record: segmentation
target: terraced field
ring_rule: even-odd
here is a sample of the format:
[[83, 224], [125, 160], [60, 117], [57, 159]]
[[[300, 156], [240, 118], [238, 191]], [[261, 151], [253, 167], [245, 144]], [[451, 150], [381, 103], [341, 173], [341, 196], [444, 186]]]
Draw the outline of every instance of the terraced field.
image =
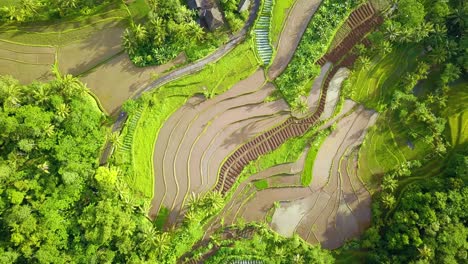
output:
[[255, 135], [287, 119], [288, 108], [286, 103], [281, 100], [264, 104], [264, 100], [275, 90], [272, 85], [265, 82], [263, 70], [259, 70], [254, 74], [237, 84], [227, 92], [211, 100], [205, 100], [201, 97], [193, 97], [188, 103], [169, 118], [159, 133], [154, 153], [155, 175], [156, 179], [152, 209], [150, 215], [155, 215], [162, 205], [173, 210], [169, 220], [174, 221], [182, 209], [183, 203], [191, 192], [202, 193], [211, 189], [216, 183], [219, 166], [224, 162], [224, 158], [239, 145]]
[[[222, 212], [211, 223], [206, 233], [206, 237], [223, 225], [234, 224], [240, 218], [250, 221], [267, 221], [279, 233], [290, 237], [294, 231], [311, 243], [319, 243], [328, 248], [336, 248], [349, 239], [361, 233], [370, 224], [370, 195], [357, 175], [357, 154], [368, 128], [374, 124], [377, 115], [371, 110], [367, 110], [351, 101], [346, 101], [337, 113], [341, 84], [349, 73], [345, 67], [352, 65], [357, 57], [346, 55], [374, 26], [382, 21], [372, 16], [362, 15], [369, 10], [367, 5], [355, 13], [351, 17], [361, 16], [360, 20], [353, 23], [357, 31], [349, 35], [319, 62], [322, 66], [321, 73], [312, 84], [309, 95], [306, 99], [308, 110], [303, 116], [292, 117], [287, 104], [282, 100], [266, 102], [275, 90], [274, 86], [266, 80], [263, 68], [236, 84], [226, 92], [212, 99], [207, 99], [203, 96], [192, 97], [185, 105], [170, 116], [159, 132], [154, 151], [154, 194], [150, 215], [153, 219], [163, 206], [171, 211], [166, 227], [176, 224], [184, 212], [184, 205], [191, 193], [204, 193], [211, 190], [218, 191], [232, 198]], [[327, 129], [336, 122], [336, 129], [325, 139], [311, 164], [305, 166], [307, 147], [297, 161], [274, 166], [251, 176], [237, 187], [237, 179], [247, 164], [268, 155], [289, 139], [302, 136], [311, 128], [320, 130]], [[280, 66], [292, 57], [293, 49], [281, 48], [281, 41], [278, 49], [281, 54], [274, 59], [270, 73], [279, 74], [282, 70]], [[305, 167], [312, 171], [307, 173], [314, 176], [310, 186], [303, 187], [301, 178]], [[302, 24], [286, 25], [282, 35], [301, 30]], [[307, 23], [311, 15], [303, 8], [301, 13], [297, 10], [291, 13], [301, 14], [302, 23]], [[309, 2], [310, 8], [315, 10], [320, 2], [314, 5]]]
[[[352, 101], [347, 101], [340, 114], [321, 129], [327, 128], [337, 120], [337, 127], [331, 135], [326, 138], [317, 154], [313, 167], [314, 180], [308, 187], [301, 187], [300, 179], [304, 166], [307, 149], [296, 162], [278, 165], [253, 175], [239, 186], [232, 195], [233, 199], [229, 202], [223, 211], [211, 224], [208, 233], [218, 228], [220, 223], [227, 225], [236, 223], [238, 218], [242, 218], [248, 221], [269, 221], [268, 216], [272, 214], [271, 225], [274, 230], [285, 236], [292, 236], [294, 231], [311, 243], [320, 243], [327, 248], [335, 248], [342, 245], [344, 241], [361, 233], [370, 224], [370, 196], [357, 174], [357, 148], [362, 141], [367, 129], [374, 124], [377, 117], [374, 111], [366, 110], [361, 106], [356, 108]], [[253, 183], [259, 180], [264, 180], [268, 182], [269, 188], [260, 191], [255, 188]], [[275, 202], [279, 202], [279, 207], [275, 208]]]

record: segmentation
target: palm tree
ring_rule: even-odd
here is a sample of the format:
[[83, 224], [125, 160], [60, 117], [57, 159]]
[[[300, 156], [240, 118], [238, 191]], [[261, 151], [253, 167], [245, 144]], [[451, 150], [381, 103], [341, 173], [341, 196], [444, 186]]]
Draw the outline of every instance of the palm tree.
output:
[[205, 33], [203, 29], [194, 21], [192, 21], [191, 23], [192, 35], [195, 40], [200, 41], [204, 40]]
[[169, 248], [169, 240], [170, 238], [167, 232], [163, 232], [165, 233], [158, 233], [155, 237], [154, 242], [158, 251], [158, 255], [163, 255], [163, 253], [167, 252]]
[[193, 209], [199, 206], [202, 199], [201, 200], [200, 196], [193, 192], [192, 193], [191, 197], [187, 203], [187, 208], [190, 209], [188, 210]]
[[382, 45], [381, 50], [384, 56], [385, 55], [389, 53], [392, 52], [393, 48], [392, 49], [392, 45], [388, 40], [387, 42], [386, 40], [382, 42]]
[[430, 56], [434, 61], [434, 62], [439, 64], [444, 62], [447, 58], [447, 50], [444, 48], [440, 46], [438, 46], [431, 52]]
[[148, 33], [146, 29], [143, 25], [139, 24], [133, 27], [133, 32], [137, 40], [142, 42], [143, 41], [147, 38]]
[[142, 205], [140, 206], [139, 207], [141, 213], [145, 215], [147, 215], [151, 208], [151, 204], [150, 201], [144, 201]]
[[40, 4], [38, 1], [34, 0], [21, 0], [20, 7], [21, 5], [22, 9], [31, 15], [33, 14], [31, 13], [36, 13], [37, 15], [37, 10], [40, 6]]
[[388, 190], [391, 192], [395, 191], [398, 186], [398, 183], [396, 179], [391, 175], [385, 175], [382, 184], [382, 189], [387, 190]]
[[418, 248], [419, 253], [419, 257], [426, 260], [431, 259], [433, 255], [433, 250], [425, 245], [421, 248]]
[[70, 110], [69, 106], [64, 103], [61, 103], [57, 108], [57, 115], [62, 118], [64, 118], [68, 116], [70, 112]]
[[389, 209], [393, 208], [393, 205], [394, 207], [396, 201], [394, 196], [391, 194], [387, 193], [383, 193], [381, 199], [384, 206], [385, 207]]
[[44, 130], [44, 132], [48, 137], [52, 137], [55, 131], [53, 130], [55, 130], [55, 126], [51, 124], [47, 124]]
[[369, 57], [365, 56], [360, 56], [359, 58], [359, 62], [358, 62], [361, 67], [365, 70], [368, 70], [369, 69], [371, 65], [371, 61]]
[[161, 17], [153, 17], [155, 18], [151, 18], [150, 22], [152, 35], [154, 35], [153, 40], [153, 45], [158, 46], [164, 43], [164, 39], [165, 40], [167, 35], [165, 22], [164, 21]]
[[274, 251], [274, 254], [280, 259], [284, 257], [285, 255], [285, 251], [283, 247], [276, 247]]
[[79, 95], [83, 93], [86, 89], [83, 84], [79, 81], [79, 79], [70, 74], [66, 74], [66, 75], [62, 77], [60, 82], [63, 90], [63, 93], [67, 96], [71, 96], [76, 94]]
[[397, 26], [396, 27], [394, 23], [389, 23], [386, 28], [386, 33], [389, 39], [393, 41], [397, 40], [399, 37], [401, 33], [401, 32]]
[[123, 43], [122, 45], [129, 54], [131, 56], [135, 54], [136, 50], [135, 46], [134, 39], [132, 32], [127, 28], [124, 32], [122, 37]]
[[33, 91], [33, 97], [35, 100], [36, 105], [41, 105], [46, 103], [49, 99], [49, 89], [44, 85], [40, 85], [34, 90]]
[[122, 145], [122, 141], [118, 132], [112, 132], [107, 134], [107, 141], [109, 141], [109, 143], [113, 145], [113, 147], [117, 148], [117, 149], [121, 147]]
[[22, 87], [17, 80], [10, 76], [4, 76], [0, 81], [0, 99], [4, 100], [5, 103], [13, 105], [17, 105], [20, 103], [20, 99], [22, 92]]
[[461, 5], [460, 6], [454, 9], [452, 14], [449, 16], [450, 20], [450, 24], [455, 27], [462, 28], [466, 27], [465, 26], [466, 20], [466, 12], [465, 8]]
[[208, 192], [205, 197], [207, 198], [210, 203], [210, 207], [214, 208], [214, 210], [217, 210], [223, 207], [224, 203], [224, 199], [220, 193], [218, 192], [212, 191], [214, 192]]
[[304, 263], [304, 259], [302, 255], [296, 254], [293, 258], [293, 262], [296, 264], [302, 264]]
[[190, 224], [195, 223], [199, 221], [200, 215], [195, 212], [195, 210], [190, 210], [185, 213], [184, 217], [187, 223]]
[[45, 162], [37, 166], [40, 169], [44, 172], [48, 174], [50, 173], [49, 170], [49, 165], [48, 161], [45, 161]]

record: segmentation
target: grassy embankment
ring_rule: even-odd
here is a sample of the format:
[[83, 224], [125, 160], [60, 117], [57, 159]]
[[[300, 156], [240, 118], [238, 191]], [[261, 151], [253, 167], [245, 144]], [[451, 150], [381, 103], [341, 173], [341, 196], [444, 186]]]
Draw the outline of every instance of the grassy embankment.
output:
[[319, 133], [313, 140], [310, 145], [310, 148], [307, 154], [306, 158], [303, 172], [301, 176], [301, 180], [302, 186], [309, 186], [311, 183], [313, 179], [313, 174], [312, 174], [314, 162], [318, 152], [322, 144], [331, 132], [331, 130], [327, 129], [323, 133]]
[[128, 182], [135, 192], [147, 198], [151, 198], [153, 194], [154, 171], [153, 168], [153, 155], [155, 144], [159, 131], [166, 120], [192, 96], [198, 93], [203, 93], [205, 87], [211, 96], [222, 93], [227, 90], [240, 80], [244, 79], [253, 73], [259, 66], [249, 41], [246, 41], [218, 61], [206, 67], [201, 71], [197, 73], [169, 83], [159, 88], [149, 95], [154, 103], [152, 106], [145, 105], [135, 129], [133, 136], [132, 152], [131, 157], [132, 174], [128, 180]]
[[276, 0], [273, 6], [270, 30], [270, 36], [271, 42], [274, 46], [278, 43], [281, 32], [284, 27], [285, 23], [290, 11], [294, 4], [297, 0]]

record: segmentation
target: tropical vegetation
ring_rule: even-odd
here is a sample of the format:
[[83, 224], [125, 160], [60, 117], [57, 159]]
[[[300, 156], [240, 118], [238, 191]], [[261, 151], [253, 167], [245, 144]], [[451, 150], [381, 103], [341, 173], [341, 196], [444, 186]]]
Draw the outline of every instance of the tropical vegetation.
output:
[[191, 61], [204, 57], [227, 39], [227, 35], [222, 32], [206, 33], [203, 29], [196, 21], [196, 14], [179, 1], [151, 0], [148, 3], [150, 10], [147, 21], [143, 23], [131, 23], [130, 27], [124, 32], [123, 39], [123, 46], [134, 64], [138, 66], [157, 65], [164, 64], [175, 58], [183, 52], [187, 58]]
[[305, 95], [311, 89], [306, 85], [319, 74], [320, 68], [316, 63], [326, 52], [332, 40], [337, 29], [346, 19], [352, 10], [362, 2], [361, 0], [354, 0], [341, 2], [329, 0], [324, 0], [310, 22], [295, 53], [293, 58], [286, 69], [275, 81], [281, 93], [286, 101], [291, 105], [301, 97]]

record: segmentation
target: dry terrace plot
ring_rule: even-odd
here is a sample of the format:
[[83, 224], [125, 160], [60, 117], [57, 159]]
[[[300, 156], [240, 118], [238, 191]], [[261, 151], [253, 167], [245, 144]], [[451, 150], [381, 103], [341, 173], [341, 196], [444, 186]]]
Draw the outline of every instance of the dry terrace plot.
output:
[[20, 45], [3, 41], [0, 41], [0, 75], [11, 75], [18, 79], [23, 83], [29, 83], [35, 80], [47, 80], [51, 77], [50, 73], [50, 69], [55, 60], [55, 50], [53, 47], [41, 46], [28, 46]]
[[[114, 55], [122, 51], [121, 43], [122, 43], [121, 37], [126, 26], [123, 22], [109, 22], [98, 26], [95, 32], [90, 33], [86, 38], [58, 47], [58, 51], [57, 58], [61, 72], [78, 75], [90, 69]], [[94, 90], [98, 87], [89, 87]]]
[[225, 157], [243, 143], [257, 134], [283, 121], [289, 116], [287, 104], [283, 100], [267, 103], [263, 101], [275, 90], [272, 85], [265, 82], [263, 70], [259, 70], [248, 78], [240, 82], [225, 93], [210, 100], [204, 100], [200, 98], [192, 98], [187, 104], [172, 115], [164, 125], [159, 133], [155, 148], [154, 159], [155, 180], [154, 189], [154, 194], [150, 216], [155, 216], [162, 205], [172, 210], [170, 221], [174, 222], [179, 214], [187, 196], [193, 193], [203, 193], [210, 190], [216, 183], [219, 169]]
[[141, 88], [152, 81], [154, 75], [159, 75], [167, 71], [177, 65], [185, 62], [185, 56], [180, 56], [171, 62], [163, 65], [140, 68], [135, 66], [129, 59], [127, 54], [123, 53], [94, 69], [89, 73], [80, 78], [91, 90], [99, 99], [102, 105], [108, 114], [116, 114], [122, 104], [132, 96]]
[[280, 207], [274, 210], [271, 227], [284, 236], [290, 236], [295, 232], [311, 243], [320, 243], [327, 248], [335, 248], [342, 245], [346, 240], [361, 234], [370, 223], [370, 196], [357, 174], [357, 147], [362, 141], [368, 127], [372, 126], [376, 119], [376, 115], [373, 111], [365, 110], [362, 106], [348, 114], [346, 112], [352, 110], [353, 103], [347, 103], [340, 115], [342, 119], [338, 121], [337, 128], [325, 141], [316, 158], [313, 169], [315, 175], [312, 184], [307, 187], [290, 186], [287, 179], [283, 187], [278, 186], [258, 191], [252, 183], [258, 180], [264, 179], [269, 180], [275, 177], [284, 177], [299, 178], [304, 165], [305, 157], [304, 153], [296, 163], [278, 165], [253, 175], [236, 189], [231, 200], [224, 209], [211, 224], [206, 234], [208, 235], [222, 225], [235, 224], [238, 218], [242, 218], [248, 221], [266, 221], [268, 213], [273, 210], [275, 201], [280, 202]]
[[[126, 100], [132, 96], [136, 90], [149, 82], [152, 74], [158, 75], [169, 69], [178, 63], [184, 62], [184, 58], [180, 57], [172, 62], [159, 67], [139, 68], [134, 66], [122, 52], [121, 39], [122, 34], [127, 25], [128, 11], [121, 5], [110, 5], [107, 11], [88, 17], [78, 18], [69, 20], [65, 19], [59, 23], [40, 22], [36, 23], [27, 23], [18, 27], [11, 25], [0, 27], [0, 74], [8, 74], [12, 75], [23, 83], [28, 83], [35, 79], [44, 80], [52, 79], [51, 66], [57, 61], [62, 74], [82, 75], [81, 79], [100, 100], [105, 109], [109, 113], [114, 113], [122, 104]], [[133, 16], [141, 17], [143, 11], [134, 9], [130, 4], [130, 9], [134, 11]]]
[[[356, 164], [354, 148], [361, 143], [367, 128], [372, 125], [375, 120], [374, 112], [361, 108], [339, 121], [336, 129], [324, 142], [317, 155], [313, 169], [313, 183], [307, 188], [302, 188], [309, 192], [306, 197], [288, 202], [283, 202], [273, 215], [272, 226], [277, 232], [286, 236], [291, 236], [293, 232], [297, 232], [301, 237], [311, 243], [321, 243], [323, 247], [332, 249], [340, 246], [347, 240], [363, 232], [370, 223], [370, 196], [356, 173]], [[300, 221], [283, 221], [288, 218], [292, 219], [300, 219]]]

